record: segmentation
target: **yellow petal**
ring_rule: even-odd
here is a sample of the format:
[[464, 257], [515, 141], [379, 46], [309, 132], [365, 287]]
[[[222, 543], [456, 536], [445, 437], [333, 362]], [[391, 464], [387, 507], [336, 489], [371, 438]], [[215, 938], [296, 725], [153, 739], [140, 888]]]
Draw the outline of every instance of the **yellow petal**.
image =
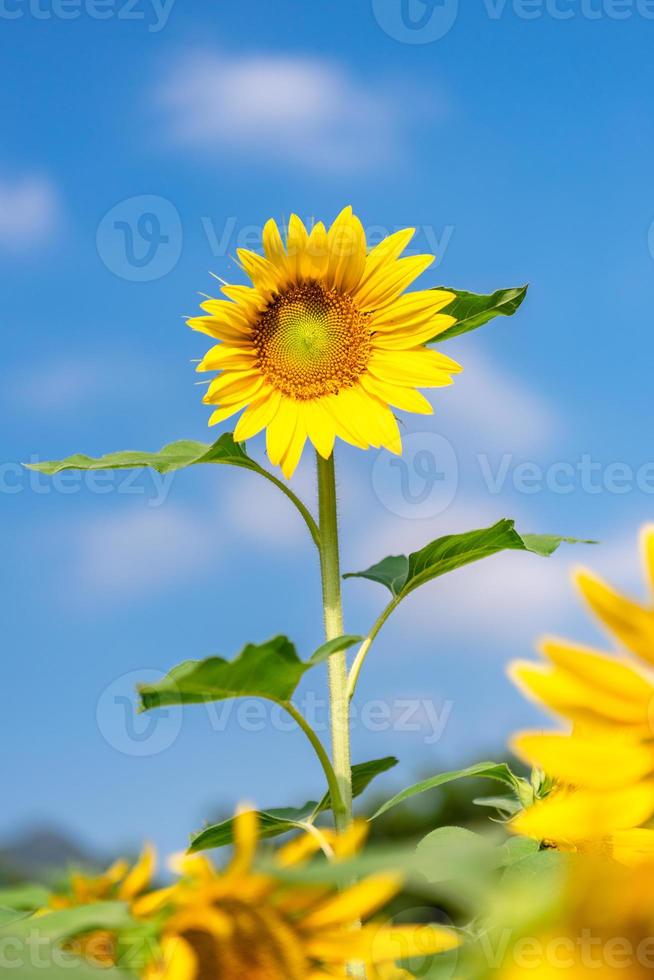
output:
[[212, 381], [203, 399], [206, 404], [231, 405], [251, 399], [264, 385], [264, 379], [262, 375], [255, 371], [244, 370], [240, 371], [230, 371], [223, 373]]
[[368, 282], [381, 268], [391, 266], [406, 248], [415, 234], [415, 228], [406, 228], [398, 231], [388, 236], [370, 251], [367, 256], [363, 275], [361, 279], [360, 288]]
[[289, 447], [297, 424], [298, 412], [297, 403], [291, 399], [282, 397], [278, 410], [266, 429], [266, 441], [267, 451], [270, 461], [274, 466], [278, 465]]
[[236, 404], [216, 409], [211, 415], [209, 419], [208, 425], [213, 426], [225, 421], [239, 412], [248, 404], [247, 400], [243, 402], [237, 402]]
[[455, 294], [449, 291], [434, 289], [426, 289], [403, 294], [394, 301], [383, 308], [372, 313], [370, 321], [372, 329], [376, 331], [394, 330], [400, 327], [410, 328], [415, 325], [419, 325], [432, 318], [456, 299]]
[[370, 442], [363, 433], [362, 426], [359, 419], [354, 414], [357, 407], [353, 402], [350, 389], [344, 389], [338, 394], [321, 399], [321, 404], [334, 420], [336, 436], [360, 449], [369, 449]]
[[329, 262], [327, 275], [329, 283], [342, 293], [353, 293], [362, 276], [366, 260], [366, 245], [365, 232], [359, 219], [351, 213], [351, 208], [345, 208], [330, 227], [328, 234]]
[[225, 321], [224, 318], [218, 318], [210, 316], [201, 316], [187, 319], [186, 324], [193, 330], [198, 331], [225, 342], [237, 345], [245, 340], [245, 335], [242, 330]]
[[409, 351], [382, 351], [374, 348], [368, 364], [368, 372], [381, 380], [400, 385], [420, 387], [438, 387], [451, 384], [451, 374], [461, 371], [460, 366], [449, 358], [437, 352], [425, 349]]
[[283, 279], [287, 279], [289, 274], [289, 267], [287, 255], [279, 229], [276, 223], [272, 218], [265, 223], [262, 236], [264, 251], [267, 258], [277, 269]]
[[300, 460], [307, 438], [307, 432], [303, 406], [299, 405], [297, 411], [297, 416], [296, 425], [291, 440], [286, 450], [281, 459], [280, 463], [284, 476], [287, 480], [291, 478]]
[[326, 277], [329, 265], [329, 250], [327, 232], [323, 222], [318, 222], [312, 229], [303, 259], [301, 271], [304, 278], [322, 280]]
[[156, 862], [156, 852], [152, 845], [146, 844], [139, 859], [121, 884], [118, 895], [120, 900], [125, 901], [133, 898], [144, 890], [149, 884], [154, 873]]
[[308, 400], [304, 406], [304, 413], [308, 436], [317, 451], [323, 458], [328, 459], [333, 451], [336, 433], [334, 420], [324, 405], [322, 400]]
[[256, 352], [253, 348], [230, 346], [222, 342], [210, 349], [195, 370], [199, 373], [227, 368], [238, 370], [248, 370], [256, 365]]
[[308, 244], [308, 234], [305, 226], [301, 219], [295, 213], [290, 216], [287, 232], [287, 261], [291, 280], [296, 281], [300, 281], [302, 277], [301, 274], [304, 263], [304, 259]]
[[191, 947], [181, 936], [165, 937], [162, 943], [162, 960], [153, 968], [151, 967], [146, 975], [147, 980], [195, 980], [197, 972], [197, 960]]
[[258, 292], [273, 293], [279, 288], [280, 277], [278, 269], [264, 257], [250, 250], [238, 248], [237, 255], [244, 269], [251, 279]]
[[650, 663], [654, 663], [654, 610], [646, 609], [617, 592], [593, 573], [580, 568], [575, 575], [575, 580], [584, 597], [595, 613], [626, 647]]
[[355, 922], [360, 919], [364, 919], [386, 905], [398, 892], [402, 887], [402, 876], [388, 874], [372, 876], [324, 902], [318, 908], [303, 919], [303, 928], [309, 930], [322, 929]]
[[267, 426], [277, 412], [282, 397], [280, 392], [274, 390], [262, 399], [250, 404], [239, 420], [234, 431], [234, 440], [238, 442], [246, 441], [254, 436]]
[[618, 791], [556, 790], [521, 813], [511, 821], [510, 826], [513, 832], [540, 840], [557, 842], [570, 842], [577, 846], [584, 842], [603, 838], [619, 830], [628, 830], [643, 824], [654, 813], [654, 784], [648, 781]]
[[635, 706], [640, 710], [649, 703], [654, 693], [654, 685], [628, 662], [604, 655], [593, 650], [559, 641], [554, 638], [545, 638], [540, 645], [541, 652], [552, 663], [566, 671], [581, 681], [592, 686], [593, 691], [600, 691], [612, 696], [618, 696]]
[[422, 344], [427, 343], [457, 322], [454, 317], [443, 314], [437, 314], [433, 318], [422, 323], [411, 327], [402, 326], [393, 331], [389, 330], [374, 335], [373, 342], [375, 347], [384, 350], [408, 350]]
[[610, 726], [617, 724], [634, 726], [647, 731], [648, 725], [647, 707], [633, 704], [618, 695], [612, 695], [591, 686], [565, 671], [553, 671], [528, 662], [517, 661], [510, 665], [509, 672], [514, 681], [527, 696], [535, 698], [557, 713], [573, 721], [591, 725]]
[[654, 593], [654, 524], [647, 524], [641, 529], [640, 536], [640, 543], [646, 579], [651, 592]]
[[362, 287], [355, 294], [355, 298], [358, 308], [364, 311], [371, 311], [392, 303], [401, 293], [433, 263], [434, 257], [430, 255], [419, 255], [399, 259], [390, 267], [384, 266]]
[[613, 734], [571, 735], [564, 733], [539, 733], [527, 732], [519, 734], [512, 739], [511, 747], [518, 757], [563, 782], [598, 790], [615, 790], [639, 782], [654, 771], [654, 748], [638, 741]]
[[631, 867], [643, 862], [651, 863], [654, 858], [654, 830], [645, 828], [634, 828], [636, 829], [616, 831], [610, 838], [611, 856], [620, 863]]
[[225, 875], [232, 877], [239, 877], [247, 874], [251, 869], [257, 846], [259, 830], [258, 815], [254, 809], [246, 807], [241, 807], [234, 818], [234, 855]]
[[418, 414], [429, 415], [433, 414], [433, 407], [423, 394], [412, 388], [395, 385], [364, 374], [360, 380], [360, 385], [371, 394], [383, 401], [399, 409]]

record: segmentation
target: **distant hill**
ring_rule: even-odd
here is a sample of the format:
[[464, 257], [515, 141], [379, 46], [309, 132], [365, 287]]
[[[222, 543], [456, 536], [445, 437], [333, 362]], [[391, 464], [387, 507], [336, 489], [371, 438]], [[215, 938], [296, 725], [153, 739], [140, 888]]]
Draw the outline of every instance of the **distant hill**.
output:
[[103, 866], [105, 861], [85, 850], [65, 832], [49, 827], [31, 829], [14, 837], [0, 846], [0, 884], [6, 885], [38, 880], [45, 880], [70, 867], [98, 868]]

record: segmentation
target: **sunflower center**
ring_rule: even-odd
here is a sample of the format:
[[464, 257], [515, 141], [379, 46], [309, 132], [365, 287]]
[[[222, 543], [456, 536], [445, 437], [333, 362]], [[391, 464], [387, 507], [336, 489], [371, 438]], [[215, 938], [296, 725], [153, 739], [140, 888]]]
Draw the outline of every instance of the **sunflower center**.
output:
[[218, 907], [228, 918], [229, 928], [224, 935], [218, 936], [200, 928], [184, 931], [183, 937], [192, 949], [196, 960], [196, 971], [193, 980], [231, 980], [242, 977], [248, 980], [302, 980], [308, 974], [308, 966], [299, 937], [287, 922], [273, 910], [264, 907], [256, 909], [237, 901], [220, 902]]
[[351, 298], [334, 290], [327, 290], [319, 282], [312, 281], [292, 287], [275, 297], [261, 316], [255, 329], [254, 342], [258, 352], [260, 369], [272, 386], [288, 396], [301, 401], [338, 393], [342, 388], [352, 386], [366, 369], [371, 350], [371, 338], [368, 315], [360, 312]]

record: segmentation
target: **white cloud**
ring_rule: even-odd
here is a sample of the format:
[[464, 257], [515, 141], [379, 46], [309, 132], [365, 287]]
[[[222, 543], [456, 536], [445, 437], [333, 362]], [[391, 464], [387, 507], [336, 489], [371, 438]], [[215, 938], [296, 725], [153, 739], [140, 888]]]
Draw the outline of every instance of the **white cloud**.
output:
[[50, 179], [43, 176], [26, 176], [14, 180], [0, 179], [0, 248], [7, 251], [19, 253], [35, 245], [41, 244], [50, 238], [58, 226], [61, 216], [61, 205], [58, 191]]
[[108, 598], [116, 598], [155, 593], [191, 575], [216, 560], [215, 542], [206, 530], [206, 524], [201, 516], [169, 503], [165, 508], [140, 509], [134, 512], [109, 514], [102, 519], [77, 523], [75, 537], [75, 564], [78, 589]]
[[400, 133], [408, 114], [403, 100], [402, 112], [392, 92], [372, 88], [331, 62], [303, 57], [266, 55], [237, 58], [205, 51], [192, 53], [175, 64], [156, 92], [156, 100], [168, 116], [168, 134], [175, 142], [201, 150], [256, 154], [256, 159], [295, 163], [316, 171], [345, 172], [356, 171], [392, 157], [401, 143]]
[[464, 369], [462, 374], [456, 377], [454, 387], [443, 394], [436, 392], [432, 397], [438, 419], [449, 429], [456, 433], [475, 451], [536, 452], [548, 444], [560, 427], [559, 415], [553, 406], [530, 386], [519, 381], [491, 360], [462, 349], [460, 360]]

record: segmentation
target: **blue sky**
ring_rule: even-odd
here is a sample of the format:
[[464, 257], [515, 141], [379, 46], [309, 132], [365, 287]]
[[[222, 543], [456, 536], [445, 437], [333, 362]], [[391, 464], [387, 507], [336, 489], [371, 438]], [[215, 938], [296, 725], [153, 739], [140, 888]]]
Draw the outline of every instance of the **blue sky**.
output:
[[[74, 476], [53, 484], [20, 471], [19, 461], [130, 448], [153, 449], [174, 438], [210, 439], [191, 362], [207, 345], [182, 325], [216, 275], [241, 281], [233, 256], [269, 215], [330, 218], [351, 202], [372, 234], [415, 224], [419, 250], [437, 250], [438, 263], [423, 280], [481, 291], [531, 282], [531, 293], [521, 312], [447, 346], [466, 368], [454, 388], [436, 393], [434, 418], [406, 418], [408, 497], [385, 457], [342, 448], [338, 460], [345, 569], [355, 569], [443, 534], [513, 515], [522, 529], [600, 538], [601, 548], [566, 550], [549, 562], [516, 553], [458, 573], [410, 599], [389, 624], [365, 670], [354, 737], [357, 761], [396, 752], [404, 767], [384, 783], [389, 790], [426, 771], [499, 752], [509, 731], [538, 717], [509, 686], [503, 667], [546, 631], [599, 641], [568, 585], [569, 568], [583, 559], [625, 586], [640, 591], [636, 529], [654, 514], [651, 384], [654, 258], [652, 5], [642, 0], [563, 0], [410, 4], [403, 21], [400, 0], [159, 4], [105, 0], [1, 0], [0, 235], [3, 322], [1, 494], [4, 655], [4, 797], [0, 836], [43, 822], [62, 826], [104, 852], [133, 846], [149, 835], [166, 851], [182, 847], [189, 832], [243, 798], [268, 806], [300, 803], [322, 790], [319, 772], [299, 734], [253, 712], [189, 710], [133, 730], [124, 704], [136, 681], [188, 657], [235, 653], [243, 642], [286, 632], [305, 656], [320, 642], [319, 579], [309, 540], [285, 501], [250, 474], [210, 468], [155, 482], [150, 475], [91, 484]], [[346, 587], [347, 629], [364, 632], [384, 598], [373, 584], [355, 580]], [[321, 723], [324, 677], [317, 671], [302, 688], [303, 703]], [[416, 460], [437, 458], [445, 476], [429, 491]], [[312, 462], [307, 456], [294, 482], [312, 500]]]

